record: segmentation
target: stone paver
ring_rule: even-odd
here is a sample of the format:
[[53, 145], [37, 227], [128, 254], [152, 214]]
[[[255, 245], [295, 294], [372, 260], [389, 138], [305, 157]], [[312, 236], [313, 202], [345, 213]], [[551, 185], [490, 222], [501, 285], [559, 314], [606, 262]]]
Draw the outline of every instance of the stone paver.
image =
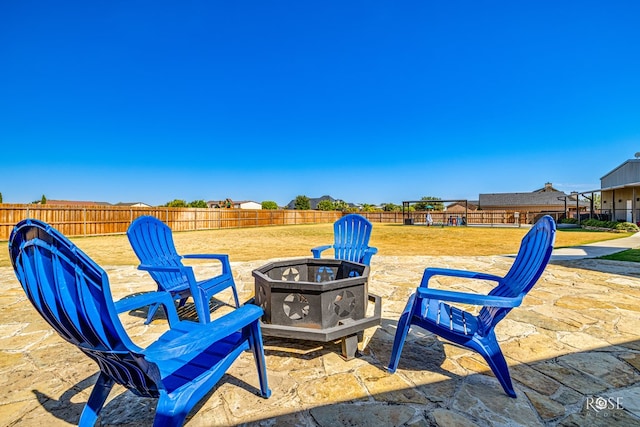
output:
[[[377, 254], [372, 261], [369, 291], [382, 297], [382, 325], [366, 330], [358, 357], [345, 362], [339, 355], [340, 343], [318, 343], [265, 337], [267, 364], [272, 397], [266, 400], [257, 396], [257, 377], [250, 353], [242, 355], [215, 389], [188, 418], [187, 426], [266, 426], [287, 425], [310, 426], [518, 426], [640, 425], [640, 268], [638, 264], [588, 259], [554, 260], [529, 296], [500, 323], [496, 331], [509, 364], [518, 398], [508, 398], [479, 355], [450, 344], [414, 327], [411, 331], [396, 374], [386, 372], [397, 320], [409, 294], [418, 284], [425, 266], [441, 266], [504, 274], [514, 260], [509, 257], [388, 257]], [[97, 367], [77, 350], [59, 339], [38, 316], [26, 299], [10, 268], [0, 268], [0, 405], [0, 425], [46, 425], [51, 427], [76, 423], [96, 377]], [[137, 397], [117, 387], [102, 412], [99, 425], [151, 425], [156, 401]], [[106, 267], [115, 298], [155, 288], [148, 276], [132, 267]], [[121, 318], [136, 343], [144, 344], [163, 331], [166, 325], [161, 318], [143, 326], [145, 313], [126, 313]], [[269, 260], [232, 264], [242, 300], [248, 300], [254, 292], [251, 271]], [[213, 266], [197, 265], [195, 273], [205, 275], [214, 270]], [[226, 311], [225, 305], [214, 305], [214, 314]], [[231, 303], [231, 294], [222, 293], [223, 302]]]

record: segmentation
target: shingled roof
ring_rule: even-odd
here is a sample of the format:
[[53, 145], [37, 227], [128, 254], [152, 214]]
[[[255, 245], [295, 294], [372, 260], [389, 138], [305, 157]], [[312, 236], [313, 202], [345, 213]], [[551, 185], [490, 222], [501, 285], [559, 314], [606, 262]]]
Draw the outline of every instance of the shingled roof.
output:
[[564, 198], [567, 197], [567, 201], [572, 200], [571, 196], [566, 195], [564, 192], [556, 191], [551, 192], [547, 191], [543, 192], [523, 193], [492, 193], [479, 195], [479, 204], [482, 209], [487, 209], [492, 207], [501, 206], [560, 206], [564, 207]]
[[[491, 193], [479, 195], [479, 206], [481, 209], [502, 208], [508, 207], [517, 208], [521, 206], [535, 207], [543, 207], [547, 209], [551, 209], [555, 208], [561, 211], [565, 206], [565, 202], [571, 206], [575, 207], [576, 203], [576, 199], [574, 195], [568, 195], [561, 191], [556, 190], [548, 181], [543, 188], [526, 193]], [[588, 207], [589, 203], [583, 199], [578, 202], [580, 207]]]

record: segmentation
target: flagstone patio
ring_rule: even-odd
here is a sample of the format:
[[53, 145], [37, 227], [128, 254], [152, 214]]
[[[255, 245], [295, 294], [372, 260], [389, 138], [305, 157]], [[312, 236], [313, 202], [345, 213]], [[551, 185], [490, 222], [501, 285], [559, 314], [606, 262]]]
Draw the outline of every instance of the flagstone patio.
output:
[[[447, 343], [420, 329], [411, 329], [396, 375], [386, 371], [398, 318], [410, 293], [418, 285], [423, 269], [429, 265], [505, 274], [513, 259], [507, 256], [473, 257], [397, 257], [376, 255], [372, 262], [368, 291], [382, 297], [382, 325], [366, 329], [358, 358], [346, 361], [341, 358], [339, 343], [320, 343], [265, 337], [267, 365], [272, 397], [266, 400], [256, 396], [258, 381], [250, 352], [240, 357], [215, 389], [188, 417], [187, 426], [264, 426], [289, 425], [329, 427], [338, 425], [361, 426], [556, 426], [613, 425], [640, 425], [640, 265], [633, 263], [587, 259], [552, 261], [542, 278], [525, 299], [522, 306], [513, 310], [496, 330], [513, 377], [518, 399], [508, 398], [479, 355]], [[0, 298], [0, 417], [3, 425], [72, 425], [76, 423], [98, 372], [94, 363], [55, 334], [28, 303], [11, 268], [0, 268], [3, 292]], [[116, 388], [101, 414], [100, 425], [151, 425], [156, 401], [139, 398], [121, 388]], [[103, 266], [109, 275], [115, 299], [155, 288], [148, 275], [131, 267]], [[143, 324], [145, 313], [125, 313], [121, 318], [135, 341], [142, 344], [163, 331], [166, 326], [161, 316], [147, 327]], [[251, 272], [271, 260], [231, 263], [242, 301], [253, 296], [254, 283]], [[460, 290], [487, 291], [491, 284], [463, 284], [442, 279], [437, 283]], [[212, 265], [198, 265], [195, 274], [209, 275], [216, 269]], [[222, 304], [212, 305], [215, 315], [229, 309]], [[218, 295], [230, 303], [231, 292]]]

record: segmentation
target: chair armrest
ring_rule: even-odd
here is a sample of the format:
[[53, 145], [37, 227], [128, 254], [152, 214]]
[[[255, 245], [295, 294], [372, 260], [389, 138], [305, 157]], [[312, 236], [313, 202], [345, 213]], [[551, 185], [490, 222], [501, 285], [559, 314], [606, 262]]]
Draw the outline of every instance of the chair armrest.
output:
[[173, 300], [168, 292], [146, 292], [146, 293], [125, 297], [114, 303], [117, 313], [120, 313], [155, 304], [161, 304], [165, 309], [167, 315], [167, 319], [170, 327], [180, 322]]
[[191, 330], [170, 341], [162, 341], [162, 345], [157, 348], [150, 346], [145, 352], [146, 356], [152, 361], [166, 360], [185, 356], [194, 352], [199, 352], [256, 321], [260, 319], [264, 313], [261, 307], [251, 304], [246, 304], [231, 312], [207, 324], [202, 323], [190, 325]]
[[430, 268], [425, 269], [420, 285], [420, 287], [428, 287], [428, 282], [431, 277], [436, 276], [445, 276], [456, 277], [479, 280], [486, 280], [495, 281], [500, 283], [503, 279], [502, 277], [491, 274], [464, 270], [447, 269], [439, 268]]
[[375, 255], [378, 251], [379, 250], [375, 247], [368, 247], [368, 248], [364, 250], [364, 255], [362, 259], [362, 263], [368, 266], [373, 255]]
[[422, 287], [418, 287], [417, 292], [418, 298], [431, 299], [436, 299], [449, 302], [454, 302], [484, 306], [513, 308], [520, 305], [523, 299], [523, 295], [519, 295], [518, 297], [505, 297], [489, 295], [484, 295], [467, 293], [450, 291], [433, 289]]
[[323, 246], [318, 246], [311, 249], [311, 251], [313, 255], [314, 258], [319, 258], [321, 257], [320, 253], [324, 251], [333, 247], [333, 245], [321, 245]]
[[148, 271], [173, 272], [178, 272], [185, 268], [186, 267], [175, 266], [171, 266], [151, 265], [141, 264], [137, 267], [139, 270]]
[[214, 259], [220, 261], [223, 269], [222, 274], [231, 274], [231, 269], [229, 261], [229, 257], [228, 254], [188, 254], [181, 257], [187, 259]]

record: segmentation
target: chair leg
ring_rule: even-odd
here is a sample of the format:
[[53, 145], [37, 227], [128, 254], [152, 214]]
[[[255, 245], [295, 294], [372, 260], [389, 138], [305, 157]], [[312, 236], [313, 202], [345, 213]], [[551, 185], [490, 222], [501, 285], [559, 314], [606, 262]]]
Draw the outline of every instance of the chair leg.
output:
[[200, 292], [199, 298], [194, 298], [194, 303], [197, 314], [198, 315], [199, 323], [209, 323], [210, 321], [209, 300], [209, 296], [204, 292]]
[[156, 409], [156, 414], [154, 418], [153, 427], [179, 427], [183, 425], [190, 408], [185, 406], [190, 399], [186, 399], [180, 406], [178, 401], [173, 400], [166, 394], [161, 394]]
[[146, 320], [144, 323], [145, 324], [150, 324], [153, 318], [159, 307], [159, 304], [154, 304], [149, 306], [147, 319]]
[[512, 384], [508, 366], [493, 331], [491, 331], [483, 340], [473, 340], [468, 344], [484, 358], [490, 367], [493, 373], [499, 381], [507, 395], [513, 398], [517, 397]]
[[101, 372], [97, 381], [83, 410], [78, 425], [81, 426], [93, 427], [115, 382], [103, 372]]
[[249, 333], [250, 347], [253, 353], [259, 377], [260, 391], [261, 396], [268, 399], [271, 395], [271, 391], [268, 386], [268, 382], [265, 358], [264, 353], [263, 342], [258, 319], [249, 325], [250, 331]]
[[392, 373], [396, 371], [404, 344], [410, 327], [410, 322], [413, 311], [413, 307], [416, 298], [414, 293], [410, 298], [402, 314], [399, 319], [393, 344], [390, 361], [388, 367], [388, 371]]
[[231, 289], [232, 290], [236, 308], [240, 307], [240, 304], [238, 294], [235, 285], [235, 284], [232, 280]]

